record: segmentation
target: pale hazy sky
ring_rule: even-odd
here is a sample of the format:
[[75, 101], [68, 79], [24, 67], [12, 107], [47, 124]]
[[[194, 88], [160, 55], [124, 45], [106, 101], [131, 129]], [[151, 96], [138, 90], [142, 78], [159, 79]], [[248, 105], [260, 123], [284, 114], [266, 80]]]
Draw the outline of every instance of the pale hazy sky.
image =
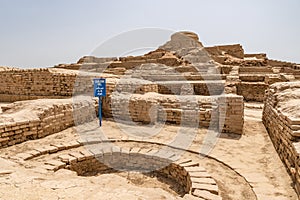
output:
[[196, 32], [205, 46], [210, 46], [218, 44], [229, 44], [238, 43], [242, 44], [246, 52], [252, 53], [257, 52], [266, 52], [270, 58], [280, 59], [300, 63], [300, 0], [254, 0], [250, 1], [234, 0], [223, 1], [219, 0], [153, 0], [149, 1], [143, 0], [106, 0], [50, 0], [0, 0], [0, 65], [22, 67], [43, 67], [52, 66], [59, 63], [68, 63], [75, 62], [84, 55], [88, 55], [100, 44], [114, 36], [127, 31], [148, 27], [154, 27], [171, 30], [188, 30]]

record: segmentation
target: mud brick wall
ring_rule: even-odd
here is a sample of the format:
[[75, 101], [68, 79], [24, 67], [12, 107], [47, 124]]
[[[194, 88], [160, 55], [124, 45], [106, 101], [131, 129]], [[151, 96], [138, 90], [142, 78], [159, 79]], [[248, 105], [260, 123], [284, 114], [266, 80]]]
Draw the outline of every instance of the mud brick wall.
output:
[[186, 94], [205, 95], [205, 96], [214, 95], [219, 95], [223, 93], [224, 89], [225, 82], [223, 81], [213, 81], [207, 80], [209, 81], [174, 81], [156, 82], [158, 85], [158, 93], [163, 94], [176, 94], [174, 95]]
[[153, 123], [157, 121], [157, 112], [156, 108], [158, 103], [156, 99], [150, 96], [139, 95], [135, 95], [127, 93], [113, 93], [112, 97], [108, 98], [112, 101], [108, 104], [113, 106], [111, 107], [103, 105], [103, 110], [104, 116], [112, 116], [116, 119], [121, 120], [138, 122], [149, 123]]
[[[23, 109], [19, 110], [16, 114], [26, 112], [26, 116], [16, 118], [14, 114], [6, 114], [6, 112], [0, 114], [0, 148], [9, 146], [23, 142], [27, 140], [41, 138], [46, 136], [63, 130], [72, 126], [93, 120], [95, 116], [94, 101], [93, 103], [86, 101], [77, 102], [75, 103], [68, 99], [66, 99], [52, 104], [45, 105], [41, 103], [36, 104], [37, 110], [30, 111]], [[1, 120], [2, 117], [7, 118], [11, 117], [9, 121]], [[9, 106], [19, 106], [18, 102]], [[46, 99], [42, 100], [35, 100], [40, 102], [43, 101], [49, 101]], [[31, 118], [27, 119], [29, 115]]]
[[204, 81], [204, 83], [199, 83], [195, 82], [193, 83], [194, 87], [194, 91], [196, 95], [219, 95], [223, 93], [224, 92], [224, 88], [225, 82], [223, 81]]
[[[98, 77], [99, 79], [99, 74], [87, 73], [69, 70], [59, 69], [9, 69], [11, 70], [1, 71], [0, 74], [0, 101], [8, 102], [12, 102], [20, 100], [28, 100], [46, 98], [70, 98], [74, 94], [86, 94], [93, 95], [93, 84], [92, 79]], [[106, 78], [107, 78], [107, 93], [111, 93], [114, 89], [117, 81], [113, 75], [105, 75], [105, 74], [100, 76]]]
[[243, 96], [246, 101], [256, 101], [261, 102], [263, 101], [266, 89], [268, 89], [268, 84], [267, 84], [263, 82], [241, 82], [236, 84], [237, 92], [237, 94]]
[[172, 80], [181, 81], [192, 81], [214, 80], [222, 80], [226, 79], [226, 76], [225, 75], [217, 74], [206, 74], [199, 72], [187, 72], [183, 74], [167, 74], [167, 73], [163, 75], [157, 74], [153, 74], [153, 75], [146, 72], [147, 73], [145, 73], [141, 75], [134, 75], [133, 77], [152, 81], [156, 82], [157, 81], [168, 81]]
[[[103, 116], [108, 118], [113, 117], [113, 113], [117, 116], [123, 116], [121, 117], [128, 120], [130, 115], [128, 109], [129, 103], [130, 101], [133, 106], [132, 102], [134, 101], [128, 100], [131, 98], [131, 94], [135, 93], [140, 94], [145, 94], [148, 92], [153, 92], [151, 91], [157, 92], [158, 89], [156, 85], [151, 84], [138, 86], [138, 85], [134, 86], [128, 84], [128, 85], [120, 83], [121, 84], [118, 84], [112, 85], [111, 89], [108, 92], [108, 84], [107, 87], [107, 94], [106, 96], [102, 98], [102, 104]], [[127, 92], [122, 92], [121, 88], [127, 90]], [[146, 117], [145, 117], [142, 121], [146, 119]], [[142, 120], [137, 120], [137, 121], [141, 121]], [[149, 122], [148, 120], [145, 121]], [[111, 109], [114, 108], [113, 110]]]
[[181, 186], [182, 186], [185, 192], [188, 193], [192, 187], [192, 181], [190, 176], [186, 169], [184, 167], [174, 163], [171, 163], [171, 164], [164, 168], [160, 170], [159, 171], [159, 172], [176, 181]]
[[88, 75], [83, 74], [79, 74], [77, 78], [76, 79], [76, 83], [75, 81], [74, 86], [72, 96], [81, 95], [94, 96], [93, 81], [94, 78], [105, 78], [106, 80], [106, 94], [109, 95], [116, 89], [116, 85], [119, 79], [112, 77], [104, 75], [106, 74], [101, 74], [101, 76], [99, 76], [99, 74], [94, 75], [92, 74], [86, 74]]
[[[277, 105], [279, 101], [277, 97], [277, 87], [280, 84], [274, 84], [267, 90], [266, 95], [264, 102], [263, 118], [263, 122], [267, 130], [275, 148], [279, 156], [286, 167], [293, 180], [296, 191], [300, 196], [300, 132], [300, 118], [294, 118], [282, 112], [278, 109]], [[286, 89], [290, 89], [287, 86]]]
[[268, 67], [240, 67], [239, 70], [239, 74], [262, 74], [273, 73], [273, 72], [272, 68]]
[[220, 80], [221, 78], [225, 79], [224, 75], [223, 77], [218, 73], [214, 74], [210, 73], [207, 73], [207, 69], [211, 68], [216, 66], [210, 66], [209, 64], [201, 66], [202, 67], [197, 70], [194, 66], [188, 66], [184, 65], [176, 67], [176, 68], [160, 64], [148, 63], [135, 68], [134, 70], [129, 70], [126, 72], [126, 76], [133, 78], [143, 79], [153, 81], [167, 81], [174, 80], [178, 81], [197, 80]]
[[188, 83], [187, 81], [178, 82], [176, 81], [167, 81], [163, 82], [157, 82], [158, 86], [158, 93], [162, 94], [166, 94], [179, 95], [182, 93], [184, 93], [184, 88], [185, 88], [189, 89], [190, 93], [188, 94], [193, 94], [193, 85]]
[[158, 100], [160, 106], [158, 110], [158, 121], [162, 121], [166, 120], [166, 122], [179, 125], [187, 126], [191, 126], [199, 124], [199, 126], [204, 127], [208, 127], [211, 125], [217, 128], [218, 118], [218, 108], [216, 104], [216, 100], [214, 98], [198, 97], [185, 98], [180, 96], [168, 97], [168, 95], [162, 95]]
[[284, 80], [284, 78], [279, 74], [267, 74], [265, 77], [265, 83], [269, 85], [270, 85], [277, 82], [283, 82], [288, 80]]
[[244, 115], [244, 106], [243, 97], [241, 96], [236, 95], [232, 94], [227, 94], [229, 95], [219, 97], [217, 101], [219, 112], [219, 130], [222, 130], [222, 132], [232, 133], [241, 134], [243, 133]]
[[[47, 97], [52, 96], [71, 96], [73, 91], [73, 85], [76, 78], [76, 73], [65, 75], [58, 73], [53, 73], [48, 69], [28, 69], [24, 70], [20, 69], [11, 69], [13, 70], [3, 71], [0, 74], [0, 98], [4, 97], [4, 95], [20, 95], [24, 97], [27, 96], [43, 96]], [[2, 101], [4, 99], [0, 99]]]
[[264, 82], [265, 80], [265, 75], [263, 74], [240, 74], [239, 77], [240, 80], [244, 82]]
[[294, 68], [295, 65], [296, 67], [296, 64], [294, 63], [282, 61], [269, 59], [268, 62], [268, 64], [274, 67], [279, 67], [290, 68]]
[[140, 94], [144, 94], [150, 92], [158, 92], [158, 85], [150, 81], [139, 79], [132, 78], [134, 79], [129, 78], [131, 79], [120, 79], [117, 83], [115, 87], [115, 91], [120, 92], [124, 92]]
[[103, 115], [106, 117], [113, 117], [119, 120], [147, 123], [154, 123], [157, 121], [163, 121], [174, 124], [186, 126], [190, 126], [199, 123], [199, 126], [204, 127], [212, 126], [224, 132], [230, 132], [240, 134], [242, 134], [243, 130], [244, 115], [243, 108], [244, 110], [243, 97], [241, 96], [228, 94], [228, 95], [212, 97], [208, 96], [207, 97], [203, 96], [183, 96], [163, 95], [155, 93], [149, 93], [142, 95], [138, 94], [120, 93], [113, 93], [113, 95], [105, 98], [103, 102]]
[[[149, 123], [151, 122], [151, 118], [148, 114], [155, 111], [157, 106], [157, 102], [156, 97], [157, 93], [149, 93], [155, 95], [152, 97], [147, 95], [147, 96], [142, 95], [138, 94], [125, 93], [113, 92], [112, 94], [107, 96], [102, 99], [102, 108], [103, 116], [109, 118], [113, 117], [120, 120], [124, 120], [131, 121]], [[154, 117], [155, 113], [154, 114], [152, 117]]]

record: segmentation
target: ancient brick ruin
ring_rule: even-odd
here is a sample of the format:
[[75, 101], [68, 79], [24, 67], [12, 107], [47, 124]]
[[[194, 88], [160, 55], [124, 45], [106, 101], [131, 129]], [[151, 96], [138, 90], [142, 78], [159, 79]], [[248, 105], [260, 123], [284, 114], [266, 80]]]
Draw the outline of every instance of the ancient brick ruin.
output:
[[265, 100], [265, 104], [263, 112], [263, 121], [267, 129], [275, 147], [280, 157], [286, 166], [288, 171], [293, 179], [295, 186], [297, 192], [300, 193], [300, 165], [299, 161], [300, 145], [299, 138], [300, 134], [299, 105], [299, 92], [300, 86], [299, 82], [293, 82], [289, 83], [277, 83], [270, 86], [266, 93]]
[[[269, 59], [266, 54], [245, 54], [241, 45], [231, 45], [204, 47], [196, 34], [188, 32], [179, 32], [171, 36], [171, 40], [157, 49], [142, 56], [103, 58], [88, 56], [83, 57], [75, 64], [60, 64], [51, 68], [37, 69], [24, 69], [0, 67], [0, 102], [7, 102], [1, 106], [0, 121], [0, 148], [5, 152], [16, 146], [45, 139], [73, 127], [79, 132], [84, 133], [76, 136], [71, 141], [52, 140], [41, 148], [32, 146], [23, 152], [8, 153], [6, 158], [30, 168], [45, 169], [47, 174], [66, 169], [74, 171], [79, 175], [114, 173], [120, 171], [151, 171], [176, 182], [183, 192], [186, 199], [228, 199], [222, 180], [214, 177], [214, 173], [209, 173], [210, 168], [201, 166], [201, 160], [179, 158], [183, 154], [198, 154], [195, 149], [183, 149], [151, 137], [142, 139], [138, 137], [119, 135], [105, 138], [96, 135], [95, 126], [98, 114], [98, 99], [94, 98], [92, 80], [96, 78], [106, 78], [107, 86], [107, 95], [102, 102], [104, 121], [138, 126], [164, 124], [171, 127], [181, 127], [185, 130], [193, 128], [215, 132], [211, 145], [216, 145], [215, 137], [222, 136], [243, 138], [245, 134], [245, 103], [250, 102], [264, 103], [262, 119], [274, 146], [292, 179], [292, 183], [298, 195], [300, 194], [299, 141], [300, 119], [296, 109], [299, 108], [300, 66], [296, 64]], [[227, 170], [234, 172], [249, 185], [248, 190], [252, 192], [247, 198], [265, 199], [268, 195], [277, 195], [262, 192], [260, 182], [254, 178], [260, 184], [252, 184], [250, 174], [243, 176], [242, 168], [231, 166], [229, 160], [207, 155], [209, 159], [214, 159]], [[120, 149], [113, 146], [92, 148], [93, 144], [120, 143]], [[128, 147], [129, 142], [141, 145], [145, 143], [151, 147]], [[159, 145], [172, 148], [165, 152], [160, 150]]]

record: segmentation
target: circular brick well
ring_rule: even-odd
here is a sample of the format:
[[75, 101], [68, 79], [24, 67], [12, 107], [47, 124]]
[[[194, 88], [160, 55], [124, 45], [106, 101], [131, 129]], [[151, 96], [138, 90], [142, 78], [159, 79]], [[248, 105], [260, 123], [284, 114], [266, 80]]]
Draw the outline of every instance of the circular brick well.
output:
[[184, 193], [189, 193], [191, 188], [191, 181], [190, 177], [188, 173], [183, 166], [173, 162], [171, 159], [160, 157], [151, 151], [147, 153], [143, 153], [135, 152], [137, 153], [122, 151], [112, 151], [110, 150], [106, 152], [102, 150], [102, 152], [95, 155], [86, 156], [79, 159], [70, 160], [65, 168], [76, 171], [79, 176], [89, 176], [93, 175], [111, 173], [124, 172], [138, 172], [149, 175], [164, 176], [162, 177], [169, 178], [182, 188], [180, 190], [186, 192]]

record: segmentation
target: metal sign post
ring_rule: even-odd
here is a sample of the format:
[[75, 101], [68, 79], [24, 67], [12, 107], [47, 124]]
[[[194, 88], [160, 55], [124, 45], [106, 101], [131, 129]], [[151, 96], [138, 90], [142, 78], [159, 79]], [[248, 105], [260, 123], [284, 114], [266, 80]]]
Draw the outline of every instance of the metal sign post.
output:
[[94, 82], [94, 96], [99, 98], [98, 102], [99, 106], [98, 104], [99, 123], [100, 127], [102, 126], [102, 97], [105, 96], [106, 96], [106, 79], [100, 78], [99, 79], [95, 79], [93, 80]]
[[102, 97], [99, 96], [98, 99], [99, 97], [98, 103], [99, 103], [98, 107], [99, 121], [99, 125], [101, 128], [102, 124]]

